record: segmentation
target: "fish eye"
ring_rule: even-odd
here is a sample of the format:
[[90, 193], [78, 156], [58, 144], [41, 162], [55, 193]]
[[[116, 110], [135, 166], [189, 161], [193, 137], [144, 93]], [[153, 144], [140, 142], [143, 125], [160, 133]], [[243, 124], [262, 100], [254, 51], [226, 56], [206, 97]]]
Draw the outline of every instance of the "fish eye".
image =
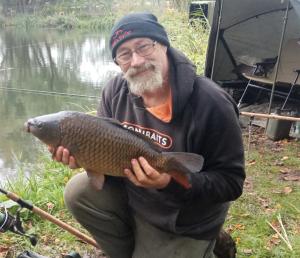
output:
[[40, 129], [43, 127], [43, 123], [42, 122], [38, 122], [40, 123], [37, 123], [37, 128]]

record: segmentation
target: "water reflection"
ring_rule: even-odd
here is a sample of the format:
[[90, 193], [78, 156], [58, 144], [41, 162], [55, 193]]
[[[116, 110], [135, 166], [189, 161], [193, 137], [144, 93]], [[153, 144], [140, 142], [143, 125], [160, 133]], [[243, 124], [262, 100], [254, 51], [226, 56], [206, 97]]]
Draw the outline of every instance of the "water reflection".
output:
[[0, 35], [0, 123], [0, 179], [4, 180], [4, 177], [12, 177], [16, 167], [15, 155], [22, 162], [34, 162], [40, 144], [35, 144], [36, 140], [22, 130], [24, 122], [30, 117], [62, 110], [77, 110], [96, 109], [102, 87], [113, 74], [119, 71], [116, 65], [112, 62], [107, 42], [108, 32], [89, 33], [63, 32], [52, 30], [29, 31], [25, 32], [16, 30], [1, 30]]

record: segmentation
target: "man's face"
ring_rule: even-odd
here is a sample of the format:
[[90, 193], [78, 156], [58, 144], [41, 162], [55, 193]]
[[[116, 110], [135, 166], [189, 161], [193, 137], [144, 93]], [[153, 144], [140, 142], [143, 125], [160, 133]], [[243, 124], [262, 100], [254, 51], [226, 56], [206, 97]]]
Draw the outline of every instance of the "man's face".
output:
[[[116, 60], [124, 74], [124, 78], [128, 81], [131, 92], [137, 95], [141, 95], [146, 92], [153, 92], [157, 89], [161, 88], [165, 79], [167, 79], [168, 69], [168, 61], [166, 53], [167, 47], [160, 44], [148, 38], [136, 38], [127, 41], [122, 44], [117, 50], [116, 55]], [[127, 61], [121, 60], [123, 58], [126, 57]]]

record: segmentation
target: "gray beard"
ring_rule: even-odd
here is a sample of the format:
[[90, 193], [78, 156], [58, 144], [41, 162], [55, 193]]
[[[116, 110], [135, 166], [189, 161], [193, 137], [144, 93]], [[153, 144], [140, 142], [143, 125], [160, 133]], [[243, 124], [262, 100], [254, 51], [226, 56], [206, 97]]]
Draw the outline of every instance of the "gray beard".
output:
[[[128, 81], [130, 91], [134, 94], [140, 96], [145, 92], [152, 92], [163, 87], [163, 78], [158, 64], [149, 62], [150, 63], [147, 63], [141, 67], [137, 68], [129, 68], [127, 72], [126, 72], [123, 77]], [[142, 70], [142, 71], [148, 69], [150, 69], [150, 76], [134, 76], [138, 71]]]

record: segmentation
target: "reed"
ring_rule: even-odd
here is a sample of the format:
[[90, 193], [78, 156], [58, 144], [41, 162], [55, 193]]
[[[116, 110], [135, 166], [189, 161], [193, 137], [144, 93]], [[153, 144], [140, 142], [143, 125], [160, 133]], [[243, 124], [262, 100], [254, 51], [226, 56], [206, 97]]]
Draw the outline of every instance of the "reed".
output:
[[168, 33], [172, 46], [180, 50], [187, 55], [190, 60], [196, 65], [198, 74], [203, 74], [205, 65], [206, 53], [209, 35], [209, 26], [206, 20], [202, 19], [197, 20], [193, 21], [193, 25], [189, 23], [188, 14], [185, 12], [181, 12], [174, 9], [170, 9], [162, 15], [159, 18], [165, 27]]

